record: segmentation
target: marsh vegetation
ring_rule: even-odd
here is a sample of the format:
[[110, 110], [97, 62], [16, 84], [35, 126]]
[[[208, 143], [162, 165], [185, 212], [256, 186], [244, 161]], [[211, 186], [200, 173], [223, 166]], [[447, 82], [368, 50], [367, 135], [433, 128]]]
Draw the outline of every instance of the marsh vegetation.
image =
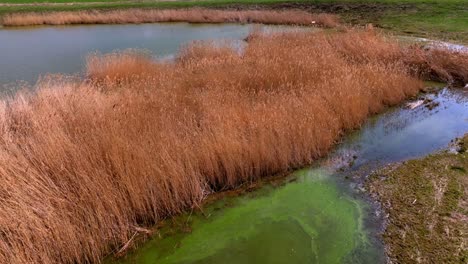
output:
[[87, 57], [86, 78], [47, 77], [41, 80], [32, 91], [21, 91], [11, 98], [2, 100], [0, 106], [0, 149], [0, 262], [27, 263], [81, 263], [101, 261], [103, 256], [127, 243], [134, 233], [161, 220], [198, 207], [209, 194], [238, 187], [242, 184], [304, 166], [325, 155], [345, 133], [357, 128], [370, 116], [417, 94], [424, 86], [423, 79], [440, 80], [455, 85], [468, 82], [468, 55], [453, 51], [404, 45], [371, 30], [363, 31], [350, 29], [343, 32], [300, 32], [269, 34], [254, 32], [247, 38], [248, 43], [241, 51], [227, 44], [199, 42], [184, 47], [173, 61], [157, 61], [139, 52], [119, 52]]
[[358, 127], [366, 117], [415, 94], [423, 86], [422, 82], [409, 75], [409, 70], [398, 61], [385, 61], [380, 58], [398, 46], [373, 33], [352, 32], [344, 34], [282, 34], [271, 36], [253, 35], [242, 54], [228, 47], [206, 44], [189, 45], [179, 54], [175, 63], [157, 63], [137, 54], [119, 53], [90, 58], [87, 67], [88, 80], [75, 82], [52, 79], [41, 82], [34, 93], [18, 93], [15, 98], [2, 102], [1, 113], [2, 148], [1, 169], [1, 261], [55, 263], [97, 261], [114, 247], [125, 243], [138, 226], [145, 226], [198, 205], [208, 193], [234, 187], [243, 182], [250, 181], [307, 164], [326, 153], [345, 131]]
[[294, 25], [314, 25], [328, 27], [337, 27], [339, 18], [335, 15], [321, 13], [319, 14], [312, 14], [304, 11], [296, 10], [284, 10], [280, 11], [268, 10], [247, 10], [243, 11], [227, 10], [218, 10], [193, 8], [191, 9], [166, 9], [162, 10], [154, 9], [127, 9], [123, 10], [93, 11], [58, 12], [44, 13], [16, 13], [5, 15], [1, 21], [4, 26], [56, 25], [77, 24], [114, 24], [170, 22], [209, 23], [254, 23], [271, 24]]

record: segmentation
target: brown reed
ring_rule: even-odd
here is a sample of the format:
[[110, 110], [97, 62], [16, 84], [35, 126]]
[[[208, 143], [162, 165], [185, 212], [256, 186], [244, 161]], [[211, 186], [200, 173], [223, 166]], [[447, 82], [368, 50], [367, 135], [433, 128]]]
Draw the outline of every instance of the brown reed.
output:
[[254, 10], [236, 11], [192, 8], [190, 9], [128, 9], [100, 11], [101, 10], [81, 11], [41, 12], [28, 12], [7, 14], [3, 18], [2, 25], [7, 26], [55, 25], [78, 24], [112, 24], [170, 22], [209, 23], [251, 23], [274, 24], [305, 25], [316, 25], [326, 27], [334, 27], [338, 25], [338, 16], [330, 14], [312, 14], [304, 11], [296, 10], [275, 11], [261, 10], [256, 11]]

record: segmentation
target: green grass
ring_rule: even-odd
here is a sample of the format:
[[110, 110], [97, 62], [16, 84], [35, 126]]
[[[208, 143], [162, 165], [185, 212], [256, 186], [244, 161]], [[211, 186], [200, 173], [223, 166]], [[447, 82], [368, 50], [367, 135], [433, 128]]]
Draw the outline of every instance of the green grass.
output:
[[[303, 1], [288, 1], [290, 2], [298, 2], [321, 3], [458, 3], [462, 4], [467, 2], [464, 0], [301, 0]], [[114, 2], [118, 1], [133, 2], [137, 3], [140, 2], [158, 2], [158, 0], [141, 0], [137, 1], [133, 0], [0, 0], [0, 3], [66, 3], [89, 2]], [[265, 1], [247, 0], [230, 1], [222, 0], [214, 0], [211, 2], [217, 2], [221, 3], [226, 2], [249, 3], [264, 2], [289, 2], [286, 0], [269, 0]], [[196, 0], [191, 1], [196, 2]]]
[[463, 5], [453, 4], [436, 3], [430, 5], [426, 4], [417, 6], [414, 10], [410, 10], [403, 12], [387, 12], [382, 18], [378, 20], [379, 25], [382, 27], [407, 33], [433, 38], [439, 38], [458, 41], [467, 43], [468, 39], [468, 4]]
[[123, 1], [121, 0], [0, 0], [0, 3], [22, 4], [29, 3], [73, 3], [84, 2], [82, 3], [91, 2], [110, 2]]
[[[468, 43], [468, 5], [465, 0], [343, 0], [240, 0], [217, 0], [169, 1], [146, 0], [139, 2], [134, 1], [122, 2], [115, 2], [119, 0], [0, 0], [1, 3], [77, 3], [73, 5], [46, 5], [0, 6], [0, 15], [13, 12], [36, 11], [65, 11], [93, 9], [140, 8], [170, 8], [201, 7], [220, 8], [234, 5], [247, 8], [253, 5], [268, 8], [274, 8], [283, 3], [296, 3], [295, 7], [307, 8], [313, 7], [313, 11], [337, 13], [342, 17], [344, 21], [353, 24], [359, 24], [372, 23], [379, 27], [402, 34], [409, 34], [424, 37], [448, 40], [463, 43]], [[107, 2], [105, 3], [92, 4], [88, 2]]]

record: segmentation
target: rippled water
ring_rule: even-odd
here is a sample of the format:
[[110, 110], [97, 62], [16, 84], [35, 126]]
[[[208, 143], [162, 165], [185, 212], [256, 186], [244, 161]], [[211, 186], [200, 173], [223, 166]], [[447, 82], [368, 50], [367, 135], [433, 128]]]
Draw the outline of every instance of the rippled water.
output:
[[[354, 169], [371, 164], [378, 165], [422, 156], [444, 147], [454, 138], [463, 136], [468, 130], [468, 89], [444, 89], [437, 94], [429, 94], [420, 99], [429, 98], [431, 102], [413, 109], [405, 107], [393, 109], [368, 121], [359, 131], [352, 133], [338, 149], [335, 155], [341, 157], [347, 155], [352, 155], [356, 157], [352, 165]], [[429, 105], [439, 105], [430, 111]]]

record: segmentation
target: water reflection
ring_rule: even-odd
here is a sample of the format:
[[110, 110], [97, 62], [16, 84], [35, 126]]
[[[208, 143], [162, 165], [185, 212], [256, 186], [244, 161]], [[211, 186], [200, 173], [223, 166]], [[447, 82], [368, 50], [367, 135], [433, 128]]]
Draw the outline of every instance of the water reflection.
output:
[[195, 40], [218, 39], [242, 39], [246, 37], [251, 27], [250, 25], [223, 24], [219, 25], [197, 25], [181, 23], [176, 24], [111, 25], [96, 25], [53, 27], [42, 27], [14, 29], [0, 29], [0, 84], [10, 83], [19, 80], [24, 80], [30, 82], [35, 82], [39, 76], [48, 73], [64, 73], [68, 74], [80, 72], [83, 68], [86, 55], [92, 52], [97, 51], [104, 53], [131, 48], [148, 50], [160, 58], [176, 53], [181, 44]]
[[358, 131], [352, 134], [337, 150], [333, 158], [344, 157], [355, 170], [362, 166], [371, 164], [378, 165], [422, 156], [447, 146], [451, 140], [462, 135], [468, 131], [468, 91], [455, 89], [444, 89], [439, 94], [424, 96], [432, 102], [414, 109], [402, 108], [394, 109], [369, 121]]

